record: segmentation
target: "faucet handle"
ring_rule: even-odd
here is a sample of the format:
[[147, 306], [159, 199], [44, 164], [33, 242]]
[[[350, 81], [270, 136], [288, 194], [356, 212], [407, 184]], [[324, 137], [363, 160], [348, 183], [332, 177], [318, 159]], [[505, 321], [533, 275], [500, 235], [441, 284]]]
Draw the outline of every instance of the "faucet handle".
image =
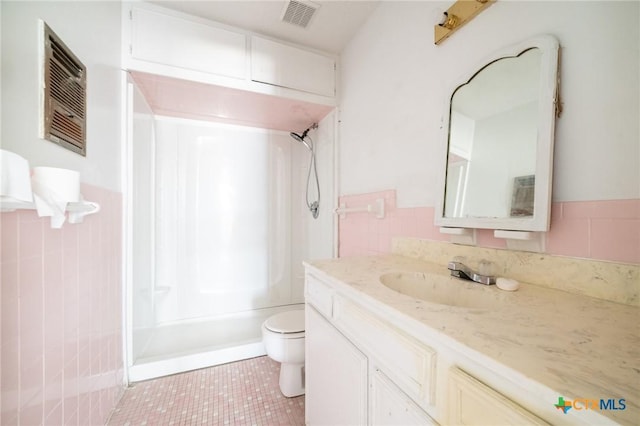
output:
[[484, 259], [479, 262], [478, 267], [478, 272], [480, 275], [487, 276], [495, 276], [496, 268], [495, 264], [491, 261]]

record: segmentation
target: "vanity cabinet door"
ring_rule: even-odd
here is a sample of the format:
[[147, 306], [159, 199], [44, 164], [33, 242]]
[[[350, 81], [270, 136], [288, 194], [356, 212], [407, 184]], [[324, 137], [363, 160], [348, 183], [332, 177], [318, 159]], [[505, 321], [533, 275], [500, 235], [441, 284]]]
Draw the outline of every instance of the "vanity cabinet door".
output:
[[548, 423], [493, 389], [457, 368], [452, 368], [449, 373], [449, 415], [448, 424], [455, 425], [548, 425]]
[[436, 372], [437, 352], [431, 347], [405, 333], [365, 308], [344, 297], [337, 294], [334, 298], [333, 316], [336, 326], [372, 359], [375, 359], [377, 365], [381, 366], [396, 385], [426, 411], [436, 404]]
[[316, 310], [327, 318], [331, 319], [333, 315], [333, 300], [334, 290], [313, 276], [308, 274], [305, 276], [305, 300], [315, 308]]
[[420, 408], [405, 394], [394, 384], [390, 380], [386, 375], [376, 368], [372, 373], [371, 382], [370, 404], [371, 408], [371, 425], [396, 425], [401, 426], [426, 425], [437, 425], [437, 423]]
[[361, 352], [311, 306], [306, 304], [305, 341], [305, 360], [306, 382], [305, 387], [306, 425], [367, 425], [367, 384], [368, 364], [367, 357]]

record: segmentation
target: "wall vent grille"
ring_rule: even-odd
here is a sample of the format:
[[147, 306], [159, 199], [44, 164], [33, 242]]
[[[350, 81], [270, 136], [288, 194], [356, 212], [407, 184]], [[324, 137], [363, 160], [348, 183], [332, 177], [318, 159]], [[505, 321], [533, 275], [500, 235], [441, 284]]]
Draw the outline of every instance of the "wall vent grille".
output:
[[282, 21], [304, 28], [307, 28], [319, 5], [308, 1], [300, 0], [289, 0], [285, 6], [282, 16]]
[[82, 63], [50, 28], [47, 24], [43, 22], [43, 137], [81, 155], [86, 156], [86, 68]]

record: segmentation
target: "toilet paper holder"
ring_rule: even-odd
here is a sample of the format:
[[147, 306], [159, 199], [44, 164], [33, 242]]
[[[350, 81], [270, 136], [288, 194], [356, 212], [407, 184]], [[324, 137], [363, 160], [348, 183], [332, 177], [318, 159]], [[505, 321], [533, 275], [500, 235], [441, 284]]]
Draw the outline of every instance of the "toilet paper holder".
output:
[[[82, 200], [81, 201], [68, 203], [66, 209], [68, 222], [72, 224], [82, 223], [85, 216], [86, 216], [100, 212], [100, 207], [99, 203]], [[0, 212], [12, 212], [16, 210], [37, 210], [34, 202], [22, 202], [4, 199], [4, 197], [0, 197]]]
[[82, 223], [85, 216], [97, 213], [100, 209], [100, 204], [84, 200], [80, 192], [80, 179], [77, 171], [67, 169], [50, 167], [35, 167], [30, 171], [28, 161], [14, 152], [0, 149], [0, 212], [11, 212], [17, 210], [37, 210], [38, 216], [43, 217], [51, 217], [51, 227], [56, 229], [61, 227], [67, 219], [71, 224]]
[[100, 212], [100, 206], [97, 202], [84, 201], [84, 200], [77, 203], [71, 203], [67, 206], [68, 218], [69, 223], [75, 224], [82, 223], [85, 216], [86, 216]]

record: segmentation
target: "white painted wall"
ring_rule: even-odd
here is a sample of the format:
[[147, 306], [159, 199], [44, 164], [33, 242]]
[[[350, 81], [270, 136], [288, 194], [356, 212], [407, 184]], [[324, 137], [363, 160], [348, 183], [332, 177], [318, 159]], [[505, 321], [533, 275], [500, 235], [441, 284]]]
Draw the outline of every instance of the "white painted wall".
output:
[[439, 46], [433, 45], [433, 27], [450, 2], [383, 2], [344, 50], [341, 60], [340, 163], [340, 195], [396, 188], [400, 207], [436, 205], [439, 144], [443, 143], [440, 127], [447, 87], [470, 67], [495, 50], [539, 34], [551, 34], [559, 39], [561, 46], [561, 93], [565, 113], [557, 121], [553, 192], [553, 201], [631, 199], [640, 198], [640, 129], [638, 123], [640, 112], [640, 3], [603, 1], [591, 2], [548, 2], [498, 1]]
[[[1, 1], [0, 6], [2, 10], [2, 121], [1, 144], [3, 149], [13, 151], [29, 160], [31, 166], [49, 166], [73, 169], [81, 173], [81, 182], [120, 192], [120, 53], [120, 2], [109, 1], [81, 2], [44, 2]], [[43, 19], [87, 67], [87, 154], [86, 158], [38, 137], [39, 116], [38, 19]]]

